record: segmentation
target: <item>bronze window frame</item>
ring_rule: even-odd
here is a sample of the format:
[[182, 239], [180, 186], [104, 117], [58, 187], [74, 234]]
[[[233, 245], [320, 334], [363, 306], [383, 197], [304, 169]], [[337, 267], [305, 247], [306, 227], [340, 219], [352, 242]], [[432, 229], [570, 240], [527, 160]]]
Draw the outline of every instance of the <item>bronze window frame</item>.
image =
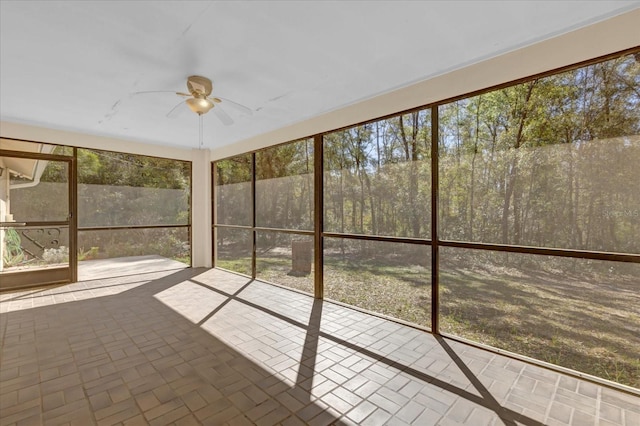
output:
[[[414, 108], [377, 117], [365, 121], [247, 152], [238, 155], [252, 154], [252, 226], [245, 226], [217, 224], [215, 219], [216, 203], [215, 167], [217, 162], [235, 157], [236, 156], [221, 158], [212, 162], [212, 220], [213, 246], [215, 251], [215, 228], [240, 228], [252, 231], [253, 241], [252, 263], [253, 267], [251, 279], [255, 279], [255, 236], [257, 231], [272, 231], [314, 236], [314, 259], [315, 274], [314, 279], [314, 298], [324, 299], [323, 267], [324, 259], [324, 237], [358, 240], [381, 241], [431, 246], [431, 329], [427, 331], [527, 362], [575, 376], [627, 392], [638, 394], [638, 390], [610, 381], [522, 355], [486, 345], [461, 337], [441, 332], [439, 324], [440, 303], [439, 298], [439, 247], [448, 247], [562, 257], [633, 263], [640, 263], [640, 254], [531, 246], [474, 242], [440, 239], [438, 234], [439, 208], [439, 107], [449, 103], [524, 83], [537, 79], [584, 67], [631, 54], [640, 55], [640, 46], [632, 48], [514, 80], [475, 91], [458, 95]], [[413, 238], [330, 232], [324, 232], [324, 135], [378, 121], [419, 111], [430, 109], [431, 119], [431, 238]], [[314, 139], [314, 229], [312, 233], [289, 229], [255, 227], [255, 153], [283, 145], [310, 138]], [[405, 324], [405, 321], [380, 314], [373, 314]], [[426, 330], [423, 326], [408, 324], [416, 328]], [[215, 252], [212, 259], [215, 268]], [[350, 306], [354, 309], [363, 310], [356, 307]]]

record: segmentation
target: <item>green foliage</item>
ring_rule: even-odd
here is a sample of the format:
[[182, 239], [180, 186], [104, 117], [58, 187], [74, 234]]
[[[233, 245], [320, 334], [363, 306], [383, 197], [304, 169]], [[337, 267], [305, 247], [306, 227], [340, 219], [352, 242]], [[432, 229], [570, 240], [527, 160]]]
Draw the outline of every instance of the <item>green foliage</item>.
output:
[[252, 205], [251, 196], [251, 155], [241, 155], [226, 160], [222, 160], [215, 163], [215, 186], [214, 191], [217, 223], [247, 225], [251, 223], [250, 217]]
[[82, 247], [81, 246], [78, 250], [78, 261], [91, 260], [97, 258], [99, 251], [99, 247], [94, 246], [87, 250], [86, 250]]
[[2, 260], [5, 267], [9, 267], [16, 266], [22, 263], [25, 258], [24, 253], [21, 246], [21, 239], [17, 231], [10, 228], [4, 231], [5, 235], [4, 242], [5, 246], [3, 252], [3, 258]]
[[424, 110], [328, 134], [324, 137], [325, 149], [325, 229], [330, 231], [393, 236], [428, 237], [430, 230], [430, 161], [431, 139], [430, 110]]
[[181, 224], [189, 224], [190, 165], [186, 162], [129, 154], [83, 149], [78, 149], [78, 174], [79, 222], [81, 226], [103, 226]]
[[78, 183], [83, 184], [94, 184], [115, 186], [172, 189], [188, 189], [190, 182], [190, 164], [186, 162], [131, 154], [85, 149], [78, 149]]
[[258, 226], [291, 229], [313, 229], [313, 140], [309, 139], [278, 146], [256, 153], [256, 220]]
[[638, 88], [640, 84], [640, 67], [632, 55], [440, 106], [440, 225], [440, 235], [447, 239], [579, 249], [630, 252], [640, 252], [640, 241], [630, 236], [640, 234], [640, 178], [637, 166], [640, 162], [640, 98]]

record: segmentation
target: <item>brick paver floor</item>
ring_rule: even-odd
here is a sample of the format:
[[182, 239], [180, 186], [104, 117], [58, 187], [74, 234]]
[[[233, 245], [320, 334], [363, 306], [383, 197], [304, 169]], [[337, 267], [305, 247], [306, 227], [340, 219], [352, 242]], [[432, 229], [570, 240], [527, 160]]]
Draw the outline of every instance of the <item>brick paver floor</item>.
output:
[[309, 296], [219, 270], [189, 269], [94, 280], [50, 288], [0, 293], [0, 424], [145, 425], [191, 424], [268, 425], [458, 425], [640, 425], [640, 401], [638, 397], [521, 362], [338, 305], [313, 299]]

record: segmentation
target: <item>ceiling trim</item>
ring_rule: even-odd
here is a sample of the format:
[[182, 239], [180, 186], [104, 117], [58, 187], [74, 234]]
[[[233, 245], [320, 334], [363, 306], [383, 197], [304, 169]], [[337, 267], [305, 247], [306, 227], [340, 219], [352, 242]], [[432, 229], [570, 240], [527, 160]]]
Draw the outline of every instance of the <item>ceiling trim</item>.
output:
[[120, 152], [174, 159], [192, 161], [192, 149], [172, 147], [161, 145], [148, 144], [135, 141], [62, 130], [5, 121], [0, 121], [0, 138], [16, 139], [34, 142], [54, 144]]

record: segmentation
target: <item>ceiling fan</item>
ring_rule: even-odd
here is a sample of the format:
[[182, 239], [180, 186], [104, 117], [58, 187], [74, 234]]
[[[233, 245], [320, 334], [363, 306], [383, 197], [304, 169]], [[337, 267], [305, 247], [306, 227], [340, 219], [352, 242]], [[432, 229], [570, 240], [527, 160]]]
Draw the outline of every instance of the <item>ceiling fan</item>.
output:
[[219, 120], [225, 125], [229, 125], [233, 124], [233, 120], [220, 105], [223, 103], [247, 115], [252, 115], [252, 110], [245, 106], [224, 98], [211, 96], [213, 89], [213, 85], [210, 79], [202, 76], [192, 75], [187, 78], [187, 86], [189, 93], [168, 91], [151, 91], [137, 92], [134, 94], [163, 93], [174, 93], [179, 96], [188, 98], [182, 101], [169, 111], [167, 117], [172, 118], [176, 117], [188, 108], [199, 116], [199, 149], [204, 148], [203, 135], [203, 115], [212, 110]]
[[137, 92], [134, 94], [161, 93], [174, 93], [179, 96], [187, 98], [186, 100], [182, 101], [169, 111], [167, 117], [172, 118], [177, 116], [188, 109], [200, 116], [206, 114], [211, 110], [224, 125], [231, 125], [234, 121], [221, 106], [220, 104], [234, 108], [240, 112], [248, 115], [252, 115], [252, 110], [245, 106], [224, 98], [211, 96], [213, 89], [213, 85], [211, 80], [202, 76], [193, 75], [187, 78], [187, 88], [189, 93], [168, 91], [151, 91]]

